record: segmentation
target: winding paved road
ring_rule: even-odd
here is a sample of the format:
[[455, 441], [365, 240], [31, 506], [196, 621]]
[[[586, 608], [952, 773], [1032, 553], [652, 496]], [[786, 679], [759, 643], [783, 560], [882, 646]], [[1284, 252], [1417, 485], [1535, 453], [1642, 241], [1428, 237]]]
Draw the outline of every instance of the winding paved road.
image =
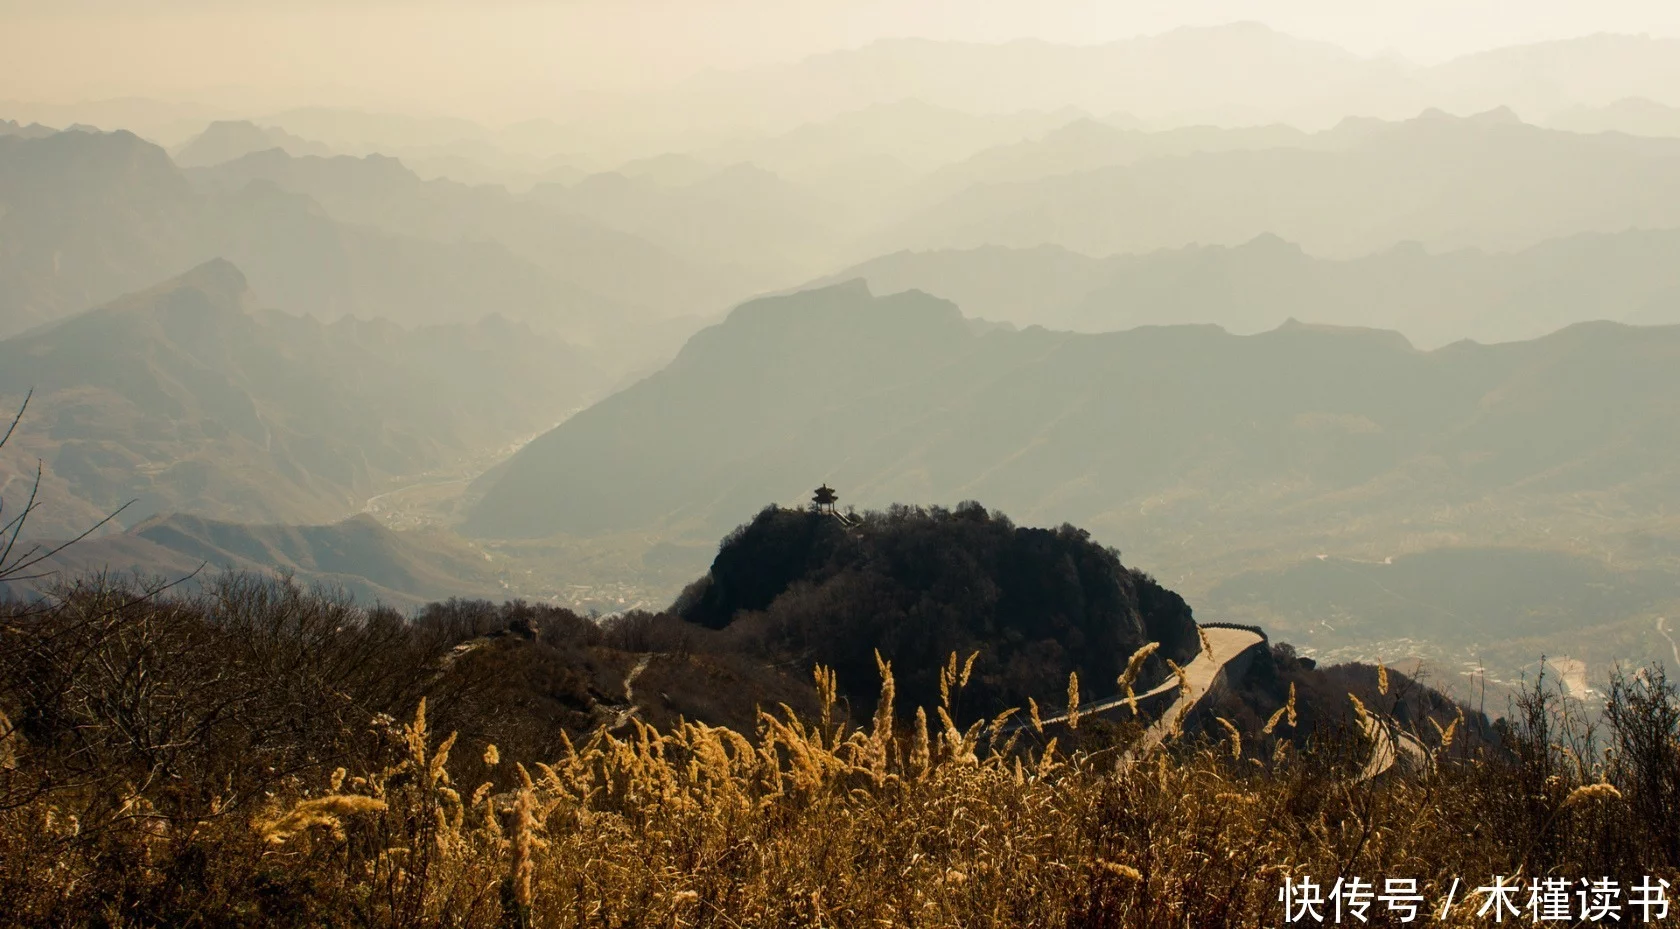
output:
[[1373, 742], [1372, 754], [1366, 763], [1356, 781], [1363, 782], [1371, 780], [1392, 768], [1403, 754], [1414, 766], [1426, 766], [1430, 764], [1429, 752], [1426, 746], [1412, 734], [1399, 729], [1392, 723], [1378, 718], [1375, 714], [1367, 713], [1363, 725], [1364, 732]]
[[[1202, 627], [1207, 645], [1184, 669], [1188, 687], [1161, 714], [1126, 755], [1127, 760], [1146, 755], [1173, 733], [1182, 717], [1187, 715], [1213, 688], [1228, 665], [1251, 648], [1265, 641], [1264, 636], [1248, 630], [1218, 627]], [[1178, 688], [1176, 676], [1170, 683]]]
[[[1189, 688], [1171, 702], [1127, 755], [1127, 759], [1139, 757], [1163, 742], [1173, 730], [1178, 719], [1196, 706], [1213, 688], [1228, 665], [1251, 648], [1265, 641], [1264, 637], [1249, 630], [1221, 627], [1201, 627], [1207, 644], [1184, 668]], [[1077, 714], [1082, 717], [1104, 712], [1127, 705], [1128, 699], [1123, 695], [1090, 702], [1081, 706]], [[1141, 700], [1180, 690], [1179, 679], [1174, 675], [1165, 682], [1145, 692], [1136, 694], [1134, 699]], [[1067, 722], [1070, 713], [1042, 720], [1045, 725]]]
[[[1222, 672], [1237, 658], [1264, 640], [1262, 636], [1244, 629], [1203, 627], [1208, 647], [1202, 651], [1184, 668], [1189, 688], [1167, 706], [1123, 758], [1128, 762], [1145, 756], [1174, 732], [1180, 719], [1196, 707], [1218, 683]], [[1393, 768], [1403, 755], [1413, 765], [1429, 765], [1429, 751], [1418, 738], [1369, 713], [1364, 724], [1365, 733], [1373, 743], [1372, 754], [1357, 779], [1361, 782], [1370, 780]], [[1127, 698], [1120, 696], [1091, 702], [1078, 708], [1081, 717], [1114, 709], [1127, 704]], [[1142, 700], [1179, 690], [1178, 678], [1174, 676], [1146, 692], [1136, 694], [1134, 699]], [[1066, 723], [1070, 713], [1042, 720], [1044, 725]]]

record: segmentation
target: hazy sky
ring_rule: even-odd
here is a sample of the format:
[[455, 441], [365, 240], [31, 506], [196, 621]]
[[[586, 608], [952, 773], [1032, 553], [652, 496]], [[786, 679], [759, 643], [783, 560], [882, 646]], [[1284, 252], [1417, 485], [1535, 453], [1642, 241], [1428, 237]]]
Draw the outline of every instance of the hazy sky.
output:
[[495, 119], [541, 110], [547, 100], [575, 92], [665, 85], [706, 67], [734, 67], [798, 57], [895, 35], [994, 41], [1030, 36], [1061, 41], [1094, 42], [1161, 32], [1179, 26], [1257, 20], [1296, 35], [1336, 42], [1365, 55], [1391, 49], [1424, 63], [1493, 46], [1604, 31], [1680, 35], [1680, 4], [1670, 0], [1196, 0], [554, 0], [544, 3], [509, 0], [84, 0], [0, 0], [0, 98], [59, 101], [129, 95], [187, 98], [243, 106], [317, 102], [400, 105]]

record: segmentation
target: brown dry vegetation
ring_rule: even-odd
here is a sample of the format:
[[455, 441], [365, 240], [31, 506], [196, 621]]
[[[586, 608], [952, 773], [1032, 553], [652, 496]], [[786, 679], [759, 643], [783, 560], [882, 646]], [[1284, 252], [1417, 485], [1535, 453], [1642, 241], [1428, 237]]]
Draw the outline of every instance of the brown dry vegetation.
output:
[[[540, 652], [549, 633], [487, 639], [434, 618], [406, 625], [289, 587], [224, 584], [218, 597], [181, 601], [90, 585], [41, 608], [6, 607], [0, 707], [6, 711], [0, 786], [0, 923], [57, 926], [1252, 926], [1279, 922], [1278, 888], [1285, 876], [1418, 877], [1432, 903], [1454, 876], [1475, 886], [1496, 875], [1674, 877], [1680, 861], [1675, 691], [1656, 671], [1620, 681], [1600, 734], [1543, 688], [1529, 692], [1494, 746], [1448, 738], [1429, 720], [1420, 728], [1439, 764], [1362, 783], [1353, 778], [1370, 747], [1330, 729], [1295, 734], [1281, 711], [1268, 732], [1184, 736], [1161, 753], [1128, 763], [1121, 748], [1061, 750], [1096, 727], [1122, 743], [1137, 727], [1086, 718], [1078, 733], [1011, 725], [1029, 714], [954, 726], [945, 705], [894, 714], [889, 666], [874, 719], [853, 726], [836, 702], [834, 676], [818, 669], [815, 712], [765, 711], [746, 732], [685, 721], [657, 730], [638, 721], [571, 740], [576, 720], [531, 733], [530, 709], [497, 696], [514, 658], [468, 673], [469, 659], [507, 642], [520, 654]], [[613, 660], [586, 647], [580, 627], [560, 690], [589, 687], [587, 668]], [[961, 694], [966, 668], [941, 675], [947, 704]], [[467, 634], [480, 644], [463, 658], [453, 643]], [[1460, 906], [1451, 922], [1472, 924], [1474, 907]], [[1393, 922], [1378, 906], [1371, 924]]]

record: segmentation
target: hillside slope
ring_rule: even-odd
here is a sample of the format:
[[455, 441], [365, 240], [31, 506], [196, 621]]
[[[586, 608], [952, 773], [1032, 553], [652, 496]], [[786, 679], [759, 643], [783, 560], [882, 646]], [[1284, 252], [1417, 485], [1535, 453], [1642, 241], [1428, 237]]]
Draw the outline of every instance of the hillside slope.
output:
[[511, 459], [472, 517], [471, 527], [490, 535], [536, 535], [662, 526], [717, 531], [746, 494], [793, 499], [824, 479], [864, 507], [905, 499], [952, 500], [983, 497], [1036, 522], [1081, 521], [1098, 529], [1123, 528], [1128, 545], [1153, 547], [1191, 531], [1287, 524], [1346, 533], [1372, 520], [1397, 525], [1441, 507], [1475, 507], [1480, 514], [1530, 518], [1569, 495], [1594, 494], [1595, 508], [1639, 511], [1677, 487], [1676, 437], [1668, 426], [1680, 410], [1680, 328], [1584, 324], [1535, 341], [1488, 346], [1462, 343], [1423, 353], [1395, 333], [1292, 325], [1245, 338], [1207, 326], [1145, 328], [1099, 335], [1026, 330], [977, 333], [952, 304], [915, 292], [877, 298], [857, 282], [743, 305], [722, 324], [697, 334], [668, 368], [574, 417]]
[[550, 426], [583, 400], [600, 376], [569, 348], [499, 317], [471, 325], [407, 329], [387, 322], [346, 319], [331, 323], [259, 308], [242, 275], [231, 263], [216, 261], [149, 290], [0, 343], [0, 395], [15, 403], [34, 390], [27, 417], [0, 460], [7, 482], [28, 480], [37, 459], [44, 461], [48, 503], [31, 527], [38, 535], [71, 534], [90, 514], [138, 497], [127, 521], [173, 510], [248, 522], [324, 522], [341, 518], [395, 479], [456, 463]]

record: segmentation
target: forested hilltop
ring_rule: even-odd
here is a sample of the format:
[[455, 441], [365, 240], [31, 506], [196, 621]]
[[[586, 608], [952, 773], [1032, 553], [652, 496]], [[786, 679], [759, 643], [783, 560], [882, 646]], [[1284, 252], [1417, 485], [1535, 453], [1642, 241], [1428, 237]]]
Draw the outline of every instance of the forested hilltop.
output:
[[973, 711], [987, 716], [1031, 699], [1055, 700], [1071, 672], [1101, 687], [1121, 675], [1128, 657], [1150, 642], [1160, 644], [1150, 671], [1165, 672], [1164, 659], [1186, 663], [1200, 647], [1188, 605], [1146, 575], [1122, 566], [1117, 553], [1093, 543], [1086, 532], [1067, 525], [1054, 529], [1023, 528], [971, 501], [951, 510], [901, 507], [844, 520], [802, 510], [769, 508], [725, 539], [710, 571], [683, 594], [671, 611], [684, 620], [718, 630], [767, 657], [831, 667], [843, 693], [865, 709], [872, 705], [879, 680], [876, 651], [895, 664], [899, 697], [915, 707], [932, 703], [939, 693], [938, 674], [950, 654], [979, 655], [969, 681]]

